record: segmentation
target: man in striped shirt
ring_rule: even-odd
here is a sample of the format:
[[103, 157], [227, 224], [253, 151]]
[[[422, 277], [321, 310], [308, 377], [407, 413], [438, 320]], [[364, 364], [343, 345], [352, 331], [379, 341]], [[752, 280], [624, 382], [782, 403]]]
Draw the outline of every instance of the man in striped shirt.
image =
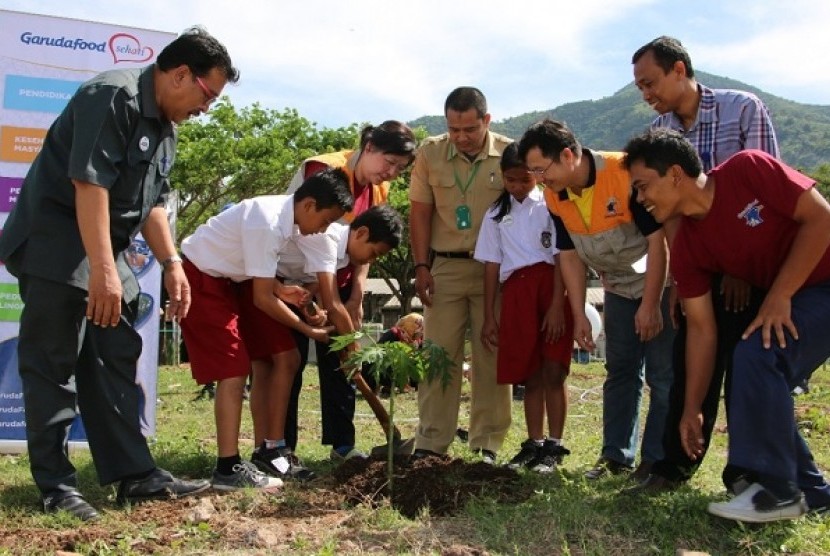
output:
[[[775, 132], [768, 112], [762, 101], [752, 93], [729, 89], [711, 89], [697, 82], [688, 52], [676, 38], [661, 36], [644, 45], [634, 53], [632, 60], [635, 83], [645, 100], [659, 115], [652, 123], [652, 128], [671, 128], [681, 133], [696, 149], [703, 163], [703, 172], [708, 172], [740, 150], [759, 149], [776, 157], [780, 157]], [[732, 368], [732, 352], [764, 297], [765, 292], [751, 287], [748, 283], [727, 275], [717, 275], [712, 286], [714, 307], [718, 329], [718, 346], [712, 378], [702, 408], [701, 416], [704, 446], [708, 447], [717, 415], [721, 386], [726, 375], [727, 391]], [[679, 424], [683, 411], [686, 386], [686, 366], [685, 362], [686, 324], [681, 312], [673, 305], [672, 320], [679, 329], [674, 346], [674, 379], [664, 437], [664, 458], [654, 464], [650, 476], [636, 486], [623, 491], [631, 494], [643, 492], [649, 493], [672, 490], [690, 478], [699, 466], [705, 452], [694, 460], [685, 453], [680, 442]], [[677, 219], [663, 223], [670, 246], [677, 228]], [[741, 471], [728, 468], [724, 472], [724, 481], [729, 489]]]

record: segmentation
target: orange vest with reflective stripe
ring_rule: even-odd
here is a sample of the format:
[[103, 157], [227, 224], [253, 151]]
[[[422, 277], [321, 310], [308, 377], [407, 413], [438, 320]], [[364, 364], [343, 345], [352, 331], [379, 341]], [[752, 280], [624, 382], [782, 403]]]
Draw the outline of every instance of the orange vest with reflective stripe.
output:
[[648, 242], [635, 223], [629, 204], [631, 192], [630, 177], [622, 165], [623, 153], [598, 152], [585, 149], [582, 156], [593, 156], [596, 169], [596, 178], [593, 188], [593, 202], [591, 208], [591, 223], [587, 224], [575, 203], [568, 198], [567, 189], [558, 194], [549, 189], [545, 190], [546, 203], [551, 212], [560, 217], [571, 238], [575, 248], [583, 262], [603, 274], [603, 282], [609, 291], [631, 299], [642, 297], [646, 275], [638, 273], [630, 266], [647, 254]]

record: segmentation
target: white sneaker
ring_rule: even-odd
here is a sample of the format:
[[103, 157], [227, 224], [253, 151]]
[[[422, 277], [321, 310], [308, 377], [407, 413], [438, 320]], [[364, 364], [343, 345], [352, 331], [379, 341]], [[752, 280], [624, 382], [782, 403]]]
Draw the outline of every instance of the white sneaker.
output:
[[741, 522], [762, 523], [791, 519], [795, 519], [806, 513], [807, 509], [802, 494], [795, 500], [782, 501], [768, 509], [759, 509], [753, 501], [756, 495], [765, 491], [764, 487], [757, 483], [753, 483], [738, 495], [726, 502], [712, 503], [708, 504], [708, 512], [717, 516]]

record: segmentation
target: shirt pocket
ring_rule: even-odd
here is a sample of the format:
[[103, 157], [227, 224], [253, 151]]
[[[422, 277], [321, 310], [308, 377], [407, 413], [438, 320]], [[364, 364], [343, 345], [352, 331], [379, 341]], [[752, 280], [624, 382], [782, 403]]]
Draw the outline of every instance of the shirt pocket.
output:
[[140, 208], [145, 178], [154, 173], [153, 154], [148, 146], [144, 151], [139, 145], [144, 143], [134, 140], [128, 148], [126, 166], [120, 178], [113, 187], [110, 193], [113, 204], [121, 208]]
[[430, 176], [429, 183], [433, 193], [435, 206], [438, 210], [449, 208], [455, 209], [460, 203], [460, 192], [456, 185], [451, 169], [449, 171], [437, 172]]

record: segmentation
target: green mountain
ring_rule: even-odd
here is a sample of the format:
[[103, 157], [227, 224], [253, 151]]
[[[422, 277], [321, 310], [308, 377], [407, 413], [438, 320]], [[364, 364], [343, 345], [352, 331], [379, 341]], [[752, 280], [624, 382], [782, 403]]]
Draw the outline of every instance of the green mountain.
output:
[[[597, 149], [620, 150], [631, 136], [647, 128], [655, 116], [651, 108], [642, 101], [639, 91], [630, 83], [612, 95], [601, 99], [568, 103], [549, 110], [531, 112], [491, 123], [492, 130], [517, 139], [529, 125], [538, 120], [547, 117], [567, 122], [583, 144]], [[830, 106], [801, 104], [765, 92], [739, 81], [697, 71], [696, 76], [700, 82], [712, 88], [728, 88], [749, 91], [760, 97], [769, 109], [778, 138], [783, 158], [788, 164], [804, 170], [811, 170], [822, 164], [830, 164]], [[422, 126], [431, 135], [446, 132], [446, 125], [443, 116], [425, 116], [408, 123], [413, 127]]]

